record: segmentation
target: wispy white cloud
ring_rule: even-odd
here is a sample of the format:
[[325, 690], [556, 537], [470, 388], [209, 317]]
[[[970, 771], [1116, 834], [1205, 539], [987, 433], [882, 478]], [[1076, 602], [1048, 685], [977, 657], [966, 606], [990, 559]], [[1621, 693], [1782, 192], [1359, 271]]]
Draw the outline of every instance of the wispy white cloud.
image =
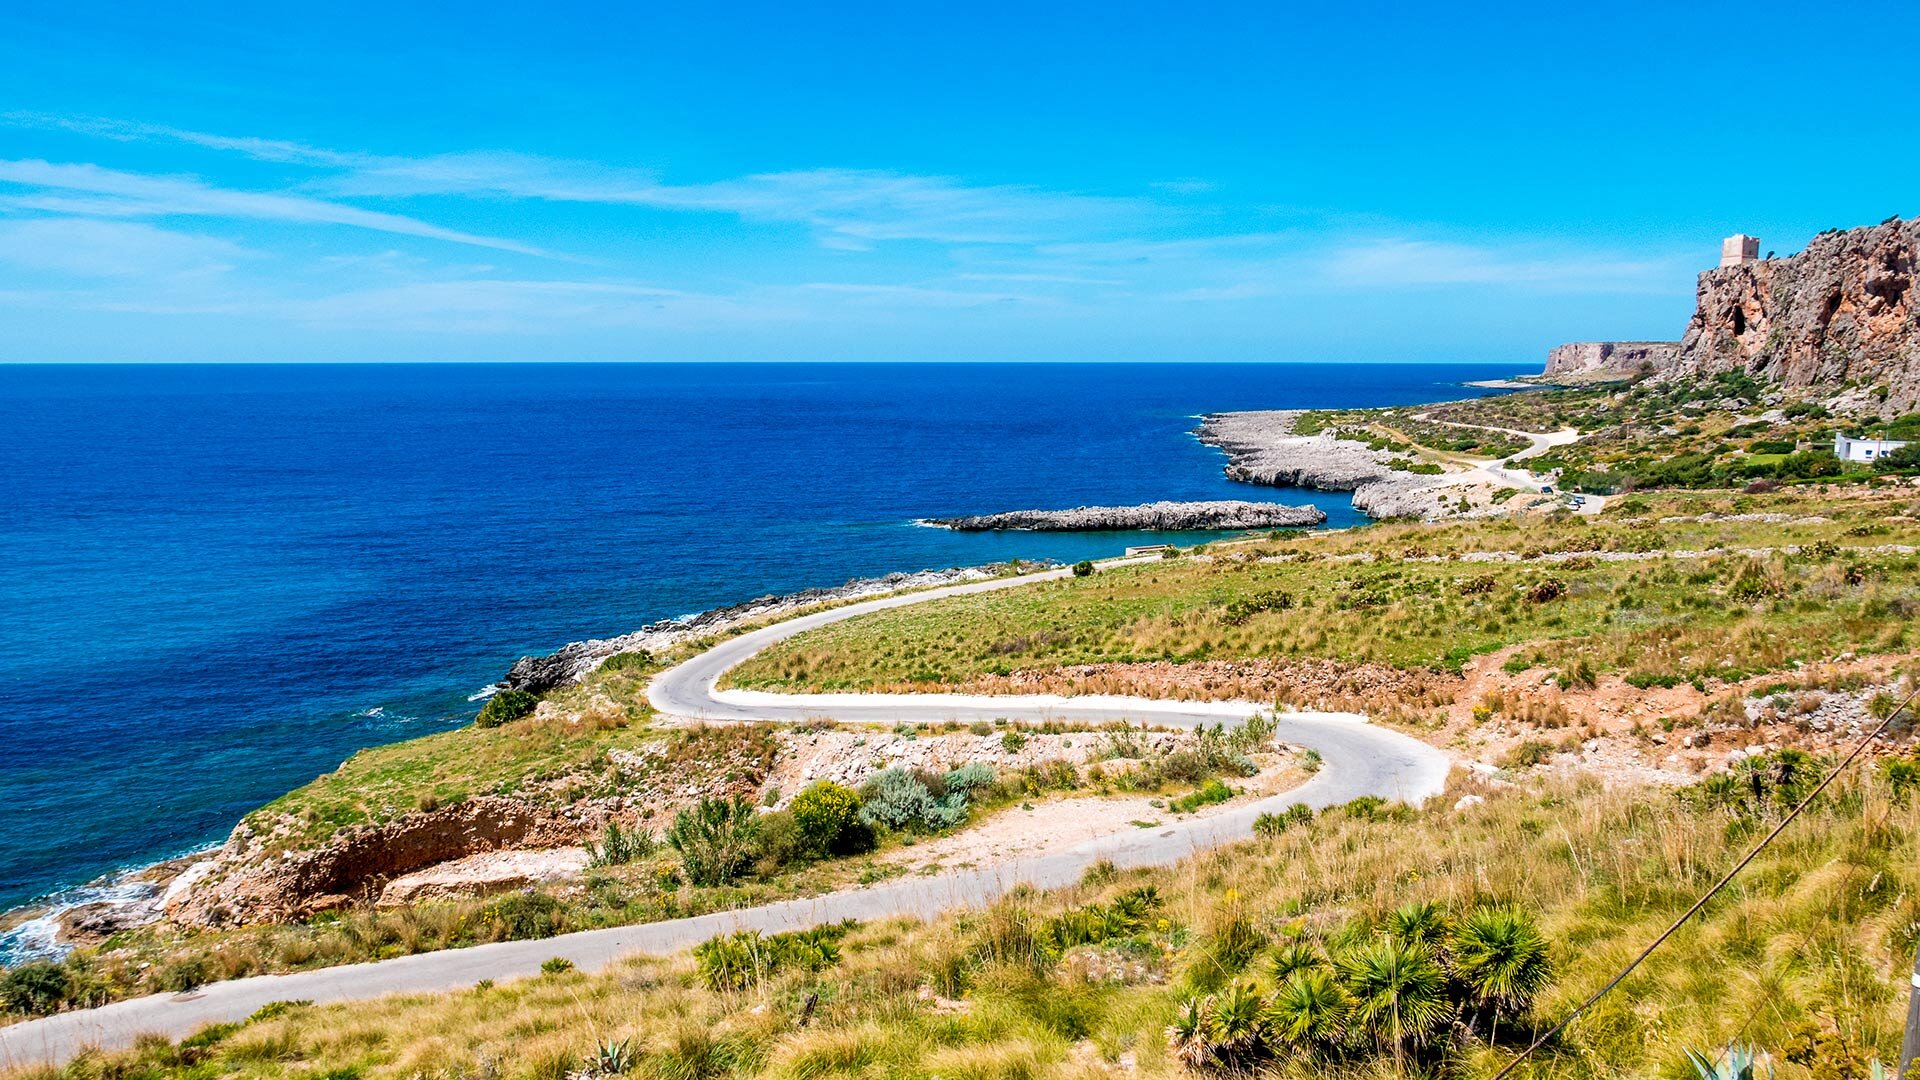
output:
[[104, 168], [96, 165], [52, 163], [44, 160], [0, 160], [0, 182], [21, 190], [0, 198], [0, 205], [98, 217], [197, 217], [266, 220], [308, 224], [338, 225], [534, 255], [546, 254], [537, 248], [508, 240], [439, 227], [416, 219], [303, 196], [217, 187], [191, 176], [141, 174]]
[[1665, 258], [1631, 257], [1529, 241], [1507, 244], [1471, 244], [1400, 238], [1362, 239], [1331, 249], [1321, 267], [1328, 279], [1337, 284], [1383, 288], [1433, 286], [1505, 286], [1557, 292], [1670, 292], [1676, 280], [1685, 280], [1687, 260], [1683, 254]]
[[815, 282], [800, 286], [801, 291], [842, 296], [861, 304], [923, 308], [963, 308], [1016, 303], [1052, 303], [1047, 298], [1015, 292], [943, 288], [925, 285]]
[[[497, 151], [396, 156], [126, 122], [0, 114], [0, 122], [57, 129], [96, 139], [157, 145], [198, 167], [213, 154], [238, 155], [201, 174], [132, 172], [102, 164], [0, 159], [0, 303], [41, 309], [232, 317], [303, 333], [343, 330], [557, 339], [595, 329], [619, 343], [687, 330], [694, 339], [735, 326], [802, 341], [789, 327], [823, 329], [817, 342], [839, 343], [835, 328], [907, 329], [944, 344], [943, 325], [992, 325], [1013, 336], [1039, 326], [1063, 339], [1119, 335], [1125, 326], [1184, 326], [1181, 341], [1224, 323], [1285, 335], [1304, 322], [1339, 322], [1339, 312], [1370, 310], [1395, 293], [1446, 308], [1474, 295], [1557, 294], [1564, 305], [1604, 294], [1671, 294], [1691, 280], [1691, 257], [1619, 252], [1555, 236], [1460, 239], [1460, 231], [1364, 217], [1254, 208], [1236, 216], [1217, 204], [1206, 180], [1176, 178], [1119, 196], [874, 169], [807, 168], [670, 184], [650, 170]], [[640, 260], [611, 244], [577, 261], [510, 239], [435, 224], [495, 220], [504, 201], [535, 228], [544, 202], [639, 208], [687, 217], [698, 243], [673, 233]], [[247, 226], [248, 222], [345, 227], [376, 235], [372, 244], [345, 232], [314, 237]], [[650, 237], [658, 219], [614, 210], [591, 215], [611, 231], [639, 219]], [[783, 249], [766, 258], [765, 240], [735, 222], [775, 227]], [[224, 223], [207, 229], [247, 243], [191, 234], [191, 218]], [[491, 252], [550, 256], [555, 262], [529, 265]]]
[[1021, 185], [974, 185], [953, 177], [912, 175], [889, 171], [827, 168], [755, 174], [703, 183], [666, 184], [649, 172], [507, 153], [466, 153], [417, 158], [367, 157], [356, 159], [342, 175], [317, 182], [318, 189], [339, 195], [395, 197], [459, 194], [631, 206], [732, 215], [752, 222], [802, 224], [818, 232], [823, 243], [849, 250], [867, 250], [874, 241], [926, 241], [954, 244], [1026, 244], [1077, 236], [1110, 234], [1148, 225], [1161, 213], [1149, 200], [1057, 192]]
[[144, 223], [70, 218], [36, 218], [19, 220], [0, 220], [0, 261], [36, 273], [51, 273], [90, 278], [148, 278], [184, 275], [218, 275], [259, 254], [225, 240], [170, 231]]
[[915, 240], [955, 244], [1017, 244], [1121, 233], [1165, 218], [1165, 212], [1150, 199], [1060, 192], [1024, 185], [977, 185], [954, 177], [914, 175], [882, 170], [821, 168], [756, 174], [701, 183], [664, 184], [653, 171], [506, 152], [468, 152], [408, 157], [333, 150], [278, 139], [224, 136], [158, 125], [11, 113], [6, 121], [130, 141], [175, 141], [274, 163], [303, 165], [330, 173], [309, 182], [309, 189], [332, 196], [399, 198], [436, 195], [460, 195], [641, 206], [671, 210], [730, 214], [749, 221], [802, 224], [815, 230], [825, 244], [860, 251], [877, 241]]

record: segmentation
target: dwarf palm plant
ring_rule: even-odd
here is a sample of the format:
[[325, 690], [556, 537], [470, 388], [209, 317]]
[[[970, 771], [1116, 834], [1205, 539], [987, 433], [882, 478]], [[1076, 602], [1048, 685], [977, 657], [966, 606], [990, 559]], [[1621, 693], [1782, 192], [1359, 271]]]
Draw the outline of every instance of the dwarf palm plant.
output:
[[1451, 929], [1451, 921], [1446, 911], [1439, 903], [1431, 901], [1420, 901], [1407, 904], [1397, 909], [1388, 917], [1386, 929], [1390, 936], [1405, 944], [1426, 946], [1437, 951], [1444, 949]]
[[1322, 956], [1308, 943], [1295, 941], [1279, 946], [1273, 953], [1269, 962], [1270, 970], [1276, 983], [1283, 983], [1295, 973], [1324, 968], [1326, 964]]
[[1376, 1042], [1392, 1049], [1398, 1069], [1404, 1074], [1406, 1049], [1423, 1045], [1453, 1017], [1454, 1005], [1447, 995], [1447, 977], [1428, 946], [1385, 937], [1356, 949], [1342, 957], [1339, 965], [1343, 980], [1354, 999], [1352, 1019], [1373, 1036]]
[[1188, 1070], [1197, 1071], [1206, 1066], [1212, 1059], [1211, 1045], [1212, 997], [1193, 996], [1183, 1002], [1166, 1032], [1169, 1051]]
[[1318, 1052], [1332, 1049], [1345, 1038], [1352, 998], [1327, 969], [1316, 967], [1294, 971], [1281, 982], [1268, 1008], [1267, 1019], [1276, 1040], [1297, 1050]]
[[1210, 1029], [1213, 1057], [1222, 1063], [1233, 1064], [1259, 1056], [1269, 1045], [1265, 1002], [1255, 986], [1249, 983], [1236, 983], [1216, 997], [1212, 1010]]
[[1484, 1012], [1491, 1022], [1490, 1041], [1497, 1040], [1497, 1025], [1503, 1016], [1511, 1018], [1525, 1012], [1536, 995], [1546, 987], [1552, 976], [1552, 964], [1547, 942], [1527, 915], [1515, 907], [1503, 905], [1474, 910], [1456, 930], [1453, 939], [1453, 968], [1457, 977], [1464, 982], [1475, 1000], [1475, 1012]]

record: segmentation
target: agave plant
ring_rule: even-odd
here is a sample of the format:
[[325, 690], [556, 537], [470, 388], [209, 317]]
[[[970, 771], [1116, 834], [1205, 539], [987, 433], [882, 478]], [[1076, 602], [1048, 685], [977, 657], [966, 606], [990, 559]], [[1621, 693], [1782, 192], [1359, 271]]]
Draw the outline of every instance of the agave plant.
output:
[[1498, 1023], [1503, 1016], [1511, 1018], [1525, 1012], [1536, 996], [1552, 978], [1552, 963], [1547, 943], [1530, 918], [1516, 907], [1502, 905], [1475, 910], [1454, 930], [1452, 959], [1454, 972], [1473, 996], [1476, 1012], [1484, 1012], [1491, 1021], [1490, 1041], [1497, 1040]]
[[1345, 1037], [1352, 999], [1331, 972], [1321, 966], [1293, 971], [1280, 983], [1267, 1010], [1267, 1020], [1274, 1037], [1282, 1043], [1298, 1050], [1323, 1051], [1338, 1045]]
[[1353, 999], [1352, 1020], [1371, 1034], [1377, 1042], [1391, 1048], [1400, 1071], [1404, 1073], [1406, 1048], [1424, 1045], [1454, 1016], [1454, 1006], [1447, 994], [1447, 978], [1429, 947], [1386, 936], [1343, 955], [1338, 968]]
[[1757, 1055], [1752, 1047], [1730, 1044], [1726, 1049], [1724, 1062], [1691, 1049], [1684, 1051], [1688, 1062], [1692, 1065], [1701, 1080], [1761, 1080], [1774, 1076], [1771, 1062], [1763, 1055]]

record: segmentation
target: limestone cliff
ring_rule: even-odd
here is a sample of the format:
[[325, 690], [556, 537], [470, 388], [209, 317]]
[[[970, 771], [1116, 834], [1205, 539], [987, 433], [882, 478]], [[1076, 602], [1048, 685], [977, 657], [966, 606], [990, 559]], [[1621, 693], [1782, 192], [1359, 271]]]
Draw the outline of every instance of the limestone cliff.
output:
[[1867, 387], [1885, 387], [1883, 410], [1911, 411], [1920, 404], [1920, 299], [1915, 290], [1916, 251], [1920, 249], [1920, 220], [1889, 219], [1879, 225], [1819, 234], [1802, 252], [1786, 258], [1747, 262], [1703, 272], [1698, 278], [1696, 310], [1670, 369], [1675, 376], [1706, 375], [1740, 369], [1786, 387], [1831, 391], [1850, 380]]
[[1593, 377], [1623, 377], [1649, 370], [1659, 370], [1672, 366], [1680, 346], [1675, 342], [1644, 342], [1604, 341], [1568, 343], [1550, 350], [1544, 374], [1550, 377], [1572, 378]]

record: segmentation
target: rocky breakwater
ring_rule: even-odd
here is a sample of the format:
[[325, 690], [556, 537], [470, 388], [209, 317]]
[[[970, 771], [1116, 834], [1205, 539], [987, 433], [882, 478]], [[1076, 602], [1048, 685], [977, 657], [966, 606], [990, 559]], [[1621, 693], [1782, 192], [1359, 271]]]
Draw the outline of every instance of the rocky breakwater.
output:
[[929, 519], [925, 524], [961, 531], [1019, 530], [1040, 531], [1160, 531], [1261, 529], [1318, 525], [1327, 520], [1325, 512], [1316, 507], [1232, 500], [1187, 502], [1164, 501], [1132, 506], [1085, 506], [1063, 510], [1026, 510], [944, 519]]
[[1298, 409], [1209, 414], [1196, 432], [1201, 442], [1218, 447], [1229, 456], [1224, 471], [1228, 479], [1262, 485], [1352, 492], [1354, 508], [1374, 518], [1409, 516], [1431, 519], [1456, 514], [1458, 504], [1442, 498], [1475, 497], [1455, 474], [1419, 475], [1395, 469], [1391, 463], [1397, 455], [1325, 433], [1295, 435], [1294, 426], [1301, 413]]
[[1788, 388], [1839, 390], [1842, 383], [1853, 381], [1873, 398], [1861, 403], [1884, 413], [1909, 411], [1920, 405], [1920, 289], [1916, 289], [1916, 260], [1920, 258], [1920, 221], [1893, 218], [1874, 226], [1819, 234], [1799, 253], [1785, 258], [1755, 260], [1705, 271], [1698, 278], [1696, 308], [1671, 369], [1674, 376], [1709, 375], [1738, 369]]
[[1016, 568], [1006, 564], [900, 573], [851, 581], [842, 586], [811, 589], [784, 595], [771, 595], [681, 618], [662, 620], [617, 637], [571, 642], [550, 654], [520, 657], [496, 687], [538, 694], [576, 683], [617, 653], [656, 652], [741, 625], [783, 616], [814, 605], [845, 602], [897, 592], [984, 580], [1019, 570], [1044, 569], [1048, 564], [1029, 561]]

